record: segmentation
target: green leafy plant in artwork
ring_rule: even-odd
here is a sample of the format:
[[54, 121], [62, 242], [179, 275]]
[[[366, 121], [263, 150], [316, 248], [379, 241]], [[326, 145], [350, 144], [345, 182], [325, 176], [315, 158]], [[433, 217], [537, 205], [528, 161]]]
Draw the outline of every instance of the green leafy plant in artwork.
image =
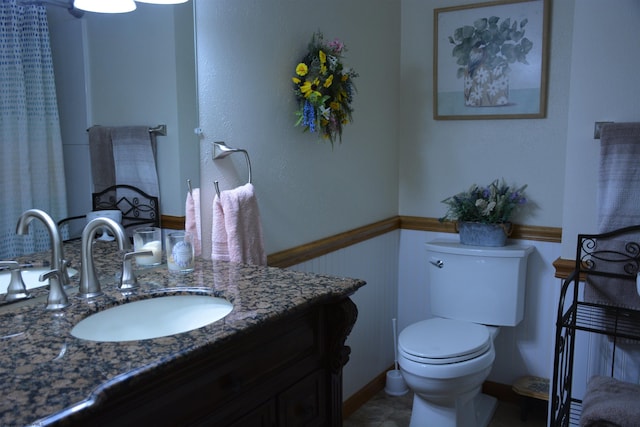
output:
[[456, 58], [456, 62], [459, 66], [457, 73], [458, 79], [467, 75], [473, 78], [475, 71], [482, 66], [490, 70], [502, 69], [502, 73], [506, 75], [510, 70], [509, 65], [517, 62], [528, 64], [526, 57], [533, 47], [533, 42], [525, 36], [525, 27], [529, 21], [525, 18], [519, 22], [510, 18], [502, 19], [496, 16], [492, 16], [488, 18], [481, 18], [474, 21], [472, 25], [465, 25], [455, 29], [453, 35], [448, 37], [450, 43], [454, 45], [451, 55]]

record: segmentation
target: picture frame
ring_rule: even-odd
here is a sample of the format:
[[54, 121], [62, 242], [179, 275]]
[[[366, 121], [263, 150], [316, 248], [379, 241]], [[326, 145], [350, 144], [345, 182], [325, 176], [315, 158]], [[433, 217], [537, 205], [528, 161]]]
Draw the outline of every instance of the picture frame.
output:
[[546, 118], [549, 18], [550, 0], [500, 0], [495, 1], [434, 9], [434, 52], [433, 107], [435, 120]]

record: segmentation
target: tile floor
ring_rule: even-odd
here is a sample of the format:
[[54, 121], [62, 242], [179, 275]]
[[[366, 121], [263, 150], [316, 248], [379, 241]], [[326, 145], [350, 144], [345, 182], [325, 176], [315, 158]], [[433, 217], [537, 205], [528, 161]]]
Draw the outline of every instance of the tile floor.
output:
[[[412, 397], [411, 393], [398, 397], [389, 396], [382, 390], [343, 422], [343, 427], [408, 427], [411, 413]], [[526, 421], [522, 421], [520, 417], [521, 413], [519, 405], [508, 403], [500, 402], [488, 427], [546, 427], [546, 414], [544, 408], [536, 406], [528, 412]]]

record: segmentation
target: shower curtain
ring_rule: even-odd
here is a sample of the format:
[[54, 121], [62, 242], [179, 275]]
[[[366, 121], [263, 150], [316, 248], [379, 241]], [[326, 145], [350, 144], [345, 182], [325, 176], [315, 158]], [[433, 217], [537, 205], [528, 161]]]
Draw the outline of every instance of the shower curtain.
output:
[[62, 146], [46, 10], [44, 6], [23, 5], [18, 0], [0, 0], [0, 125], [0, 224], [0, 259], [9, 259], [22, 254], [48, 250], [50, 246], [48, 233], [39, 221], [32, 221], [28, 236], [17, 236], [15, 232], [18, 217], [26, 209], [37, 208], [49, 213], [56, 222], [66, 216], [66, 195]]

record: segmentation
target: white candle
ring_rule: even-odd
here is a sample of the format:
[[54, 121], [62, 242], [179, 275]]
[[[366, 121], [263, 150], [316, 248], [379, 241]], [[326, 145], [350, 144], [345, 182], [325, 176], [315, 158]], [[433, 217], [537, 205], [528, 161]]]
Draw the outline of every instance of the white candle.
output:
[[154, 253], [152, 255], [136, 256], [136, 261], [138, 265], [155, 265], [161, 263], [162, 253], [162, 246], [161, 241], [152, 241], [143, 245], [139, 250], [142, 251], [151, 251]]

